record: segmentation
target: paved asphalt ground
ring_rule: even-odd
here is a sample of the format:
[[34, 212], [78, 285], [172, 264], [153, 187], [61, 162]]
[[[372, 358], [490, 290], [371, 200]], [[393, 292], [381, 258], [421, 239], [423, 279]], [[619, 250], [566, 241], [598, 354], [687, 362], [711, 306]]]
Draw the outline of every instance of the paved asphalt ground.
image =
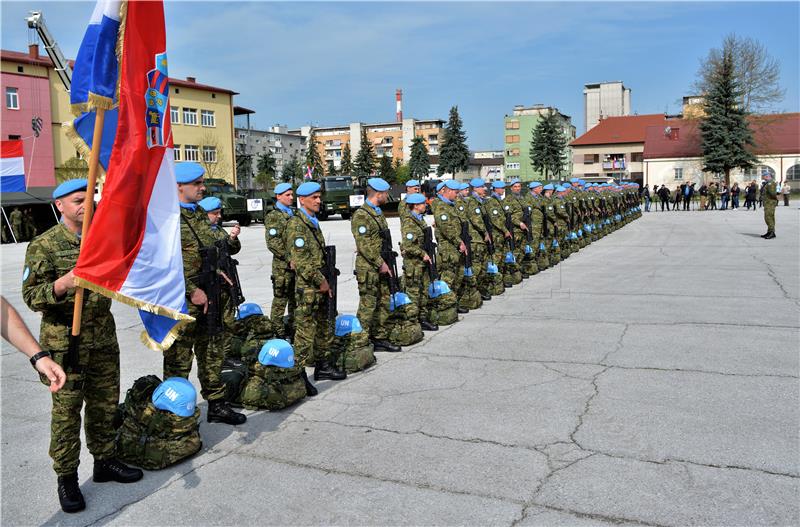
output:
[[[89, 509], [70, 517], [60, 512], [48, 452], [50, 397], [22, 356], [5, 345], [2, 360], [2, 525], [64, 524], [69, 525], [330, 525], [800, 525], [798, 437], [800, 411], [798, 350], [800, 345], [800, 216], [796, 207], [777, 210], [778, 238], [769, 242], [757, 237], [765, 231], [761, 211], [652, 213], [492, 300], [481, 309], [398, 354], [380, 353], [377, 366], [338, 383], [320, 382], [321, 395], [278, 413], [253, 412], [243, 427], [201, 424], [204, 448], [196, 457], [130, 485], [91, 482], [91, 458], [84, 448], [80, 476]], [[160, 372], [161, 357], [139, 345], [140, 324], [133, 309], [114, 305], [122, 354], [122, 392], [139, 376]], [[242, 275], [246, 297], [267, 308], [271, 300], [268, 257], [261, 225], [243, 229]], [[342, 271], [340, 311], [354, 313], [357, 303], [349, 223], [337, 219], [323, 223], [323, 231], [338, 245]], [[37, 329], [39, 318], [20, 303], [20, 281], [25, 245], [2, 247], [3, 292]], [[390, 221], [397, 239], [400, 224]]]

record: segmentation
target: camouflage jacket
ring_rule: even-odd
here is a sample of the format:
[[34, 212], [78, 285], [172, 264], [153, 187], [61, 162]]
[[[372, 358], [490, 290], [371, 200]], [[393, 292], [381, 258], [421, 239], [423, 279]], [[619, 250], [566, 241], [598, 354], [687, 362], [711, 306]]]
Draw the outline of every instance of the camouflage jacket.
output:
[[424, 232], [427, 227], [427, 224], [424, 219], [418, 219], [410, 213], [401, 219], [401, 231], [402, 239], [400, 245], [403, 258], [404, 266], [410, 265], [419, 266], [423, 264], [422, 258], [426, 254], [424, 250]]
[[496, 246], [500, 242], [502, 242], [506, 232], [505, 221], [504, 200], [499, 199], [496, 195], [492, 194], [484, 203], [484, 207], [488, 214], [492, 225], [494, 229], [493, 235]]
[[553, 199], [553, 203], [555, 214], [555, 219], [559, 229], [559, 236], [565, 236], [569, 219], [568, 215], [566, 199], [561, 197], [557, 197]]
[[519, 224], [523, 222], [523, 204], [519, 196], [512, 193], [506, 193], [506, 197], [503, 208], [505, 212], [511, 212], [511, 217], [514, 235], [524, 234], [524, 231], [522, 231]]
[[265, 239], [268, 249], [272, 254], [274, 259], [280, 260], [286, 262], [288, 254], [285, 235], [290, 216], [286, 213], [276, 208], [265, 216]]
[[229, 254], [233, 255], [238, 253], [241, 249], [241, 242], [238, 238], [234, 239], [227, 233], [221, 225], [217, 226], [211, 226], [211, 231], [217, 241], [224, 240], [226, 241], [228, 248]]
[[531, 223], [533, 236], [538, 239], [543, 236], [543, 227], [544, 217], [542, 209], [546, 205], [540, 195], [529, 194], [528, 199], [528, 205], [531, 209]]
[[388, 223], [382, 213], [380, 214], [365, 202], [354, 214], [351, 221], [351, 231], [355, 240], [357, 253], [356, 262], [356, 268], [366, 267], [377, 272], [384, 262], [381, 253], [383, 239], [381, 234], [384, 230], [388, 233]]
[[[63, 351], [68, 349], [73, 315], [75, 290], [70, 290], [61, 298], [56, 298], [53, 287], [55, 281], [75, 267], [80, 249], [80, 242], [78, 236], [70, 231], [63, 223], [59, 223], [36, 238], [30, 243], [27, 249], [23, 274], [22, 296], [29, 308], [42, 313], [39, 341], [43, 349]], [[81, 348], [97, 348], [109, 346], [117, 342], [115, 324], [113, 317], [110, 311], [111, 301], [108, 297], [86, 290], [81, 325]]]
[[325, 262], [324, 241], [323, 235], [319, 226], [315, 226], [312, 221], [301, 210], [288, 220], [285, 233], [286, 249], [289, 260], [294, 266], [298, 289], [305, 288], [318, 289], [325, 279], [322, 271]]
[[[764, 187], [763, 192], [764, 195], [763, 200], [766, 204], [769, 201], [777, 201], [777, 186], [775, 181], [771, 181]], [[772, 205], [772, 203], [769, 204]]]
[[403, 219], [411, 216], [406, 200], [404, 199], [400, 200], [398, 204], [398, 216], [402, 222]]
[[182, 253], [185, 284], [187, 297], [191, 295], [198, 286], [195, 282], [202, 270], [202, 257], [200, 251], [202, 247], [212, 245], [216, 240], [205, 212], [198, 208], [193, 210], [180, 206], [181, 217], [180, 224]]
[[550, 197], [550, 198], [543, 196], [542, 201], [543, 210], [545, 219], [547, 223], [547, 233], [549, 238], [555, 238], [555, 224], [556, 218], [554, 198]]
[[18, 209], [14, 209], [9, 215], [9, 221], [14, 225], [22, 225], [23, 221], [23, 217], [22, 212]]
[[470, 228], [472, 235], [472, 243], [485, 244], [486, 227], [484, 222], [483, 217], [486, 212], [484, 208], [485, 199], [482, 203], [476, 196], [472, 195], [465, 199], [465, 218], [470, 224]]
[[474, 198], [469, 196], [467, 197], [459, 197], [456, 201], [456, 207], [458, 210], [459, 216], [462, 222], [467, 224], [471, 239], [471, 243], [485, 243], [483, 239], [483, 234], [484, 229], [478, 230], [476, 227], [476, 223], [481, 221], [480, 213], [475, 212], [476, 207], [473, 204]]
[[451, 204], [447, 203], [438, 197], [433, 202], [432, 206], [436, 232], [436, 237], [441, 249], [453, 250], [457, 251], [461, 243], [461, 221], [459, 213], [455, 203]]

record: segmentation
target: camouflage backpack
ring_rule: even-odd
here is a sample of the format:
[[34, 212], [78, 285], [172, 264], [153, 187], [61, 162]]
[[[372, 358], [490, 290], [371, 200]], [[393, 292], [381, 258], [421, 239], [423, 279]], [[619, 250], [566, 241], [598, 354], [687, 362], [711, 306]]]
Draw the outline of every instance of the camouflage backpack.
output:
[[198, 407], [191, 417], [180, 417], [170, 412], [157, 409], [151, 402], [152, 393], [161, 384], [161, 380], [152, 374], [136, 380], [127, 393], [122, 408], [122, 421], [116, 436], [116, 451], [121, 460], [148, 470], [161, 469], [179, 462], [191, 456], [200, 450], [202, 446], [199, 430], [200, 411]]
[[455, 292], [451, 291], [434, 299], [428, 299], [431, 305], [430, 314], [430, 322], [441, 326], [453, 324], [458, 321], [457, 304]]
[[257, 360], [250, 365], [248, 378], [240, 395], [241, 404], [246, 408], [253, 410], [257, 409], [280, 410], [306, 397], [305, 383], [301, 375], [302, 367], [297, 365], [291, 368], [281, 368], [274, 366], [264, 366]]
[[274, 331], [269, 317], [262, 315], [253, 315], [236, 322], [236, 337], [234, 338], [232, 348], [234, 348], [233, 357], [238, 358], [247, 365], [255, 361], [264, 342], [274, 337]]
[[412, 303], [396, 309], [391, 313], [387, 322], [390, 326], [389, 335], [389, 341], [400, 346], [407, 346], [421, 342], [424, 336], [419, 321], [419, 314], [418, 307]]
[[471, 310], [480, 308], [482, 304], [482, 301], [480, 293], [477, 286], [475, 275], [467, 277], [466, 275], [463, 279], [462, 288], [462, 294], [459, 300], [459, 304], [463, 307]]
[[335, 337], [334, 345], [335, 349], [334, 357], [334, 361], [337, 367], [344, 368], [348, 374], [364, 370], [376, 363], [376, 359], [372, 343], [359, 347], [353, 347], [351, 336], [347, 336]]

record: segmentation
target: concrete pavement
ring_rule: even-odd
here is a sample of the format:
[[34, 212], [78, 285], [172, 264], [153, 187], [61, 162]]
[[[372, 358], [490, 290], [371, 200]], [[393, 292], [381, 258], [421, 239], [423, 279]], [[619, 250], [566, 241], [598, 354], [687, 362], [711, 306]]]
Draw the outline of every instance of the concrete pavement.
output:
[[[49, 396], [22, 355], [4, 345], [2, 357], [2, 524], [24, 525], [55, 523], [70, 525], [342, 524], [359, 525], [797, 525], [800, 521], [800, 466], [798, 462], [800, 343], [800, 216], [796, 208], [777, 208], [777, 239], [768, 242], [757, 237], [765, 231], [761, 211], [653, 212], [485, 304], [483, 308], [399, 354], [378, 353], [378, 365], [338, 383], [320, 382], [321, 394], [281, 412], [251, 412], [244, 427], [201, 424], [204, 448], [196, 457], [130, 485], [92, 483], [91, 458], [84, 448], [80, 481], [89, 506], [84, 513], [66, 516], [60, 512], [47, 450], [49, 431]], [[139, 345], [140, 324], [133, 309], [114, 305], [122, 354], [122, 390], [143, 374], [160, 373], [161, 357]], [[243, 229], [242, 277], [245, 296], [267, 308], [271, 299], [268, 258], [261, 225]], [[322, 224], [329, 241], [340, 247], [340, 312], [355, 313], [357, 300], [349, 222], [333, 220]], [[38, 316], [21, 304], [20, 283], [24, 245], [2, 247], [3, 294], [20, 308], [30, 326], [38, 328]], [[390, 219], [396, 241], [400, 224]]]

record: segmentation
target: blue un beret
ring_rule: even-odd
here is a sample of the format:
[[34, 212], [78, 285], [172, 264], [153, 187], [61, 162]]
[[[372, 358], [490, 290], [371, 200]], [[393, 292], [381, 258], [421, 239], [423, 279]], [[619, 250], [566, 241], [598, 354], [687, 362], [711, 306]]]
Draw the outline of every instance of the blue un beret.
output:
[[412, 179], [410, 180], [408, 180], [405, 184], [406, 187], [415, 187], [420, 186], [420, 182], [418, 180]]
[[495, 189], [499, 189], [507, 187], [505, 182], [501, 180], [497, 180], [497, 181], [492, 182], [492, 187]]
[[521, 181], [517, 178], [513, 178], [508, 184], [509, 186], [513, 186], [515, 184], [519, 184], [520, 182]]
[[65, 196], [78, 191], [86, 191], [89, 182], [85, 179], [81, 178], [82, 179], [76, 179], [68, 180], [62, 183], [55, 188], [52, 194], [52, 199], [59, 199]]
[[198, 202], [198, 205], [207, 212], [215, 211], [222, 208], [222, 203], [220, 199], [216, 197], [211, 196], [205, 198]]
[[529, 188], [532, 189], [536, 188], [543, 185], [541, 183], [537, 181], [534, 181], [529, 184]]
[[572, 178], [568, 181], [570, 181], [570, 183], [578, 183], [580, 180], [577, 178]]
[[481, 187], [485, 186], [485, 182], [482, 178], [478, 177], [476, 177], [469, 181], [470, 186], [475, 187], [473, 188]]
[[388, 191], [390, 188], [390, 184], [383, 179], [378, 177], [373, 178], [369, 178], [367, 182], [368, 186], [377, 191], [380, 192]]
[[274, 189], [274, 193], [276, 196], [284, 193], [292, 189], [292, 187], [290, 183], [288, 183], [284, 182], [277, 185]]
[[297, 188], [296, 193], [298, 196], [305, 197], [310, 195], [316, 192], [320, 192], [321, 186], [316, 182], [310, 181], [302, 184]]
[[425, 203], [425, 197], [423, 194], [419, 193], [415, 193], [415, 194], [408, 195], [406, 198], [406, 203], [411, 204], [418, 204]]
[[436, 185], [436, 191], [438, 192], [443, 188], [445, 184], [444, 182], [441, 182]]
[[181, 162], [175, 164], [175, 174], [177, 183], [182, 184], [188, 184], [204, 176], [205, 170], [199, 163], [193, 162]]
[[452, 180], [447, 180], [444, 184], [448, 189], [455, 190], [461, 190], [461, 187], [462, 188], [460, 183], [456, 181], [451, 179]]
[[543, 186], [543, 190], [554, 190], [554, 188], [553, 184], [547, 184]]

